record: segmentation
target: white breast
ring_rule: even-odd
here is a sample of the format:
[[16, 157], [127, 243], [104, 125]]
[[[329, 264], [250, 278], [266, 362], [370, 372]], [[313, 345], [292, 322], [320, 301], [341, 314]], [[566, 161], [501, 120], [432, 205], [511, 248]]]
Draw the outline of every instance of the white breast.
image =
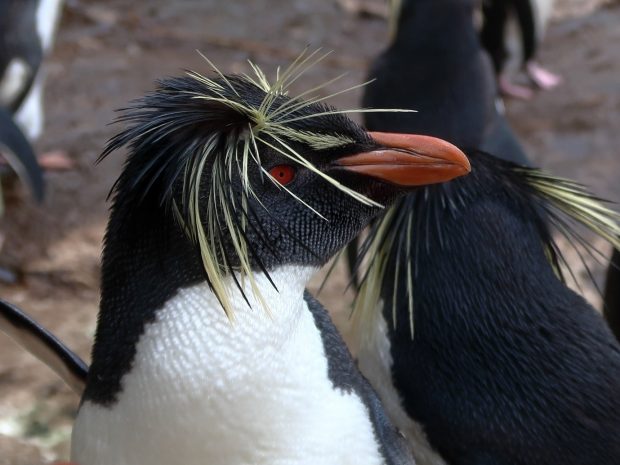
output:
[[[427, 439], [422, 426], [412, 419], [403, 408], [401, 399], [392, 382], [391, 369], [393, 362], [391, 354], [390, 342], [387, 333], [387, 324], [383, 316], [382, 307], [373, 314], [375, 320], [364, 322], [364, 328], [359, 328], [363, 335], [358, 352], [358, 365], [360, 370], [367, 378], [378, 394], [390, 419], [399, 430], [406, 438], [418, 465], [447, 465], [442, 457], [432, 448]], [[415, 377], [415, 372], [410, 374]]]
[[20, 58], [13, 58], [9, 63], [4, 73], [0, 80], [0, 105], [5, 106], [10, 106], [16, 99], [23, 90], [26, 83], [28, 81], [31, 70], [26, 62]]
[[42, 133], [44, 120], [43, 109], [43, 89], [45, 77], [43, 70], [39, 70], [34, 82], [22, 104], [15, 115], [15, 120], [22, 130], [31, 141], [36, 141]]
[[74, 428], [71, 460], [82, 465], [250, 465], [307, 464], [362, 465], [383, 463], [366, 409], [357, 395], [334, 390], [328, 375], [327, 361], [320, 335], [302, 297], [303, 287], [312, 270], [296, 267], [288, 267], [271, 274], [281, 291], [277, 293], [260, 273], [257, 278], [272, 311], [271, 318], [254, 302], [250, 310], [237, 295], [236, 322], [231, 325], [206, 283], [183, 289], [158, 312], [156, 321], [148, 325], [137, 346], [137, 353], [131, 372], [122, 379], [123, 390], [114, 406], [109, 409], [87, 402], [82, 405]]

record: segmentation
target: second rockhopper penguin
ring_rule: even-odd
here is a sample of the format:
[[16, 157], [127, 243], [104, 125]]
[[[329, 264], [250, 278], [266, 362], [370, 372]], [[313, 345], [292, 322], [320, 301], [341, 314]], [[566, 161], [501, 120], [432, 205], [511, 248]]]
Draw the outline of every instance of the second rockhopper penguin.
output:
[[603, 306], [603, 312], [610, 327], [618, 340], [620, 340], [620, 250], [614, 249], [607, 273], [604, 296]]
[[472, 164], [472, 175], [440, 186], [428, 187], [399, 201], [374, 227], [364, 249], [372, 261], [358, 297], [356, 320], [360, 368], [378, 391], [396, 425], [417, 445], [426, 438], [435, 455], [420, 456], [419, 464], [585, 465], [612, 465], [620, 463], [620, 347], [599, 313], [562, 282], [558, 266], [562, 259], [547, 225], [554, 224], [572, 240], [579, 240], [567, 220], [572, 217], [617, 244], [617, 215], [577, 184], [505, 162], [482, 152], [467, 152]]

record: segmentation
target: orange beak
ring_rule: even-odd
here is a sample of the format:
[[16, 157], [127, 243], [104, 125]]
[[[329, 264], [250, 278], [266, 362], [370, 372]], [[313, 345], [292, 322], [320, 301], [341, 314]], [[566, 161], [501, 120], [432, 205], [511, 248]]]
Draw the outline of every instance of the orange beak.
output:
[[466, 174], [471, 171], [470, 163], [464, 153], [455, 146], [443, 140], [434, 137], [408, 134], [369, 132], [374, 141], [382, 147], [374, 150], [344, 157], [336, 160], [335, 164], [346, 170], [375, 178], [398, 186], [409, 187], [428, 185], [447, 181]]

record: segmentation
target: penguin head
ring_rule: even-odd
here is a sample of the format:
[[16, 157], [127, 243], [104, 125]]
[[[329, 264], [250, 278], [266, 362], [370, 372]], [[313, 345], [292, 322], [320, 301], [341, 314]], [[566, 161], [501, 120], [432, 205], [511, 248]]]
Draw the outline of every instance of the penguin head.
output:
[[[256, 79], [243, 75], [208, 78], [195, 73], [160, 81], [156, 90], [139, 101], [120, 118], [131, 125], [111, 141], [103, 156], [121, 146], [128, 145], [130, 153], [124, 170], [115, 188], [115, 208], [130, 204], [133, 211], [143, 202], [160, 205], [162, 215], [183, 233], [184, 239], [194, 246], [203, 263], [207, 279], [217, 293], [222, 276], [238, 273], [251, 278], [254, 271], [268, 272], [282, 265], [320, 266], [353, 238], [386, 206], [416, 186], [445, 181], [467, 173], [469, 162], [459, 149], [441, 140], [423, 136], [367, 132], [340, 112], [323, 104], [322, 97], [291, 97], [288, 92], [286, 78], [296, 75], [287, 70], [271, 85], [259, 70]], [[226, 295], [217, 295], [226, 309]]]

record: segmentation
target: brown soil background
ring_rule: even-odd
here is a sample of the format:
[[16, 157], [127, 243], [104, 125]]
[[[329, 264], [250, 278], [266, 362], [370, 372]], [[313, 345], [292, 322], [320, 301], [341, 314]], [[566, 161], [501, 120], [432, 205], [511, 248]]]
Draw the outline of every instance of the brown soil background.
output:
[[[248, 57], [268, 71], [294, 57], [307, 45], [336, 51], [298, 83], [300, 89], [347, 71], [349, 75], [329, 91], [362, 82], [368, 62], [380, 51], [386, 40], [386, 23], [380, 16], [352, 10], [361, 4], [356, 0], [256, 0], [252, 2], [207, 0], [147, 1], [112, 0], [105, 2], [69, 0], [65, 10], [54, 50], [47, 63], [46, 131], [36, 147], [40, 151], [65, 149], [78, 165], [73, 172], [47, 175], [48, 189], [44, 206], [34, 206], [18, 185], [7, 190], [7, 212], [0, 225], [6, 237], [0, 263], [21, 268], [24, 274], [18, 285], [0, 285], [0, 296], [23, 307], [87, 360], [94, 330], [98, 299], [100, 245], [107, 218], [106, 195], [119, 172], [123, 157], [118, 153], [98, 166], [93, 165], [106, 140], [119, 128], [106, 125], [115, 117], [113, 111], [151, 88], [156, 77], [178, 74], [186, 67], [207, 73], [209, 69], [194, 50], [200, 49], [225, 72], [244, 71]], [[533, 160], [553, 173], [585, 182], [599, 195], [614, 200], [620, 200], [620, 46], [620, 3], [595, 0], [557, 0], [555, 15], [540, 54], [541, 61], [564, 77], [565, 84], [528, 102], [508, 101], [508, 115]], [[0, 335], [0, 465], [37, 465], [67, 456], [71, 421], [79, 400], [51, 371]], [[345, 328], [348, 297], [343, 298], [340, 283], [334, 282], [320, 297], [335, 313], [337, 321]], [[601, 301], [574, 254], [568, 253], [587, 297], [598, 308]], [[342, 107], [357, 107], [360, 94], [355, 92], [338, 97], [333, 103]], [[365, 0], [361, 6], [381, 11], [381, 0]], [[598, 281], [602, 283], [603, 265], [591, 263]]]

